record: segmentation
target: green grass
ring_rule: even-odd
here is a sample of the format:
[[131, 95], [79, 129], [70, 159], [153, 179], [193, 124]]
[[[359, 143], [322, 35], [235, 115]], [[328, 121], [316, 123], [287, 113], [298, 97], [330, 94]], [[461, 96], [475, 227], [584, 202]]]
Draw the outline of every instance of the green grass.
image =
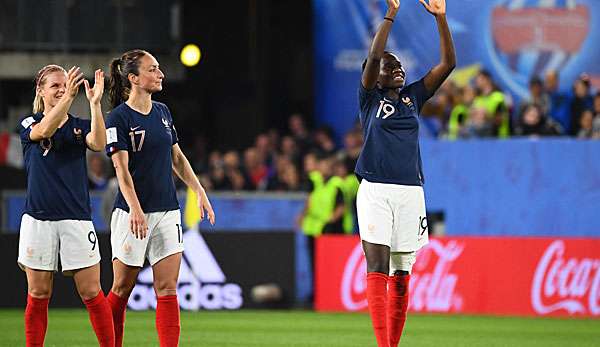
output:
[[[242, 347], [296, 347], [376, 346], [367, 314], [325, 314], [308, 311], [259, 311], [213, 312], [182, 312], [182, 323], [181, 346]], [[600, 320], [463, 316], [437, 315], [410, 315], [402, 341], [402, 346], [433, 346], [437, 347], [468, 346], [541, 346], [545, 347], [560, 346], [600, 346]], [[85, 310], [50, 309], [46, 346], [97, 346]], [[130, 312], [127, 315], [124, 346], [158, 346], [154, 322], [154, 312]], [[3, 309], [0, 313], [0, 346], [24, 346], [23, 321], [23, 311]]]

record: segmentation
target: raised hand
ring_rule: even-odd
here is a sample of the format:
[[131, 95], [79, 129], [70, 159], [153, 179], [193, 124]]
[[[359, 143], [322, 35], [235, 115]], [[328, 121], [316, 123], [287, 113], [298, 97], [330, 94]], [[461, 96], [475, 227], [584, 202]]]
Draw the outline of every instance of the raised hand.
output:
[[446, 1], [444, 0], [428, 0], [428, 4], [426, 0], [419, 0], [419, 1], [424, 7], [428, 12], [435, 16], [441, 15], [445, 15], [446, 13]]
[[90, 89], [90, 83], [86, 80], [84, 80], [85, 89], [87, 98], [91, 104], [99, 104], [101, 100], [104, 90], [104, 73], [101, 69], [95, 70], [95, 76], [94, 87]]
[[66, 91], [66, 95], [74, 99], [78, 92], [80, 85], [85, 81], [79, 67], [74, 66], [69, 70], [67, 74]]
[[396, 14], [399, 8], [400, 4], [400, 0], [386, 0], [388, 7], [387, 14], [386, 12], [386, 17], [394, 17]]

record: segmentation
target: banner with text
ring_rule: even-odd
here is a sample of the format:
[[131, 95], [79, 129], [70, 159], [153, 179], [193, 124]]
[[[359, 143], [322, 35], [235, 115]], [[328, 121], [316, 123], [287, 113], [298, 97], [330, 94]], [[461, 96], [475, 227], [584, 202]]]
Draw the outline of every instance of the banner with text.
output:
[[[542, 316], [568, 316], [600, 318], [600, 239], [501, 238], [466, 237], [462, 238], [435, 238], [418, 253], [411, 277], [409, 310], [413, 312], [487, 314]], [[366, 264], [359, 237], [325, 236], [317, 239], [316, 250], [315, 306], [318, 311], [358, 311], [367, 309], [366, 290]]]

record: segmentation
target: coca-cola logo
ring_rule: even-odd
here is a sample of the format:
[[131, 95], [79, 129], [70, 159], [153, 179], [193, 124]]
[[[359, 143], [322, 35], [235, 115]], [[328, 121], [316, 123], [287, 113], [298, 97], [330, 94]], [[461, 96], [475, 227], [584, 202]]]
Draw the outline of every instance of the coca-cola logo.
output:
[[556, 240], [546, 249], [537, 266], [533, 279], [531, 294], [531, 302], [534, 309], [538, 314], [548, 314], [560, 310], [565, 310], [570, 314], [583, 314], [600, 315], [600, 258], [585, 258], [581, 259], [565, 257], [565, 242], [561, 240]]
[[[441, 241], [433, 239], [428, 245], [418, 252], [417, 259], [412, 272], [409, 291], [410, 295], [410, 306], [413, 311], [439, 312], [462, 311], [463, 297], [456, 292], [459, 276], [451, 271], [452, 265], [461, 254], [465, 246], [454, 240], [448, 241], [445, 246]], [[367, 308], [366, 289], [366, 262], [361, 245], [359, 242], [351, 253], [345, 265], [340, 289], [341, 300], [344, 307], [352, 311], [361, 310]]]

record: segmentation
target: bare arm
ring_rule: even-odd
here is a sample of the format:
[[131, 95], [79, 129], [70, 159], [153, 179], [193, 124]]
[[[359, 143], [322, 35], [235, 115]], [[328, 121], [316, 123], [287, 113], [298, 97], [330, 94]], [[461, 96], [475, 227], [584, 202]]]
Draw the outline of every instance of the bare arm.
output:
[[147, 230], [147, 226], [145, 217], [137, 196], [132, 178], [128, 168], [128, 152], [121, 150], [113, 154], [111, 158], [114, 166], [120, 190], [129, 207], [130, 227], [130, 231], [138, 238], [142, 239], [146, 236]]
[[384, 19], [379, 27], [371, 45], [364, 70], [362, 74], [362, 84], [365, 89], [373, 89], [376, 85], [380, 67], [380, 61], [383, 55], [389, 34], [391, 30], [393, 18], [394, 19], [399, 8], [399, 0], [387, 0], [388, 8], [385, 17], [390, 19]]
[[176, 175], [191, 189], [197, 194], [201, 220], [203, 220], [205, 215], [205, 209], [208, 214], [208, 219], [213, 226], [215, 222], [215, 215], [209, 200], [204, 189], [200, 183], [189, 162], [181, 150], [178, 144], [172, 145], [172, 168]]
[[39, 123], [32, 128], [29, 136], [32, 141], [39, 141], [43, 139], [52, 137], [66, 116], [77, 94], [79, 87], [83, 81], [83, 76], [80, 72], [79, 67], [72, 67], [67, 74], [66, 90], [59, 102], [48, 112], [44, 116]]
[[430, 93], [434, 93], [441, 85], [455, 67], [456, 65], [456, 58], [454, 46], [450, 30], [446, 18], [446, 7], [445, 0], [429, 0], [429, 4], [423, 0], [419, 0], [428, 12], [435, 16], [436, 21], [440, 38], [440, 48], [441, 56], [440, 63], [431, 69], [425, 77], [424, 80], [425, 87]]
[[106, 130], [101, 108], [101, 100], [104, 89], [104, 73], [99, 69], [95, 71], [95, 80], [93, 90], [89, 85], [87, 79], [84, 83], [87, 97], [90, 103], [91, 117], [91, 130], [86, 137], [86, 143], [89, 149], [98, 152], [103, 150], [106, 145]]

